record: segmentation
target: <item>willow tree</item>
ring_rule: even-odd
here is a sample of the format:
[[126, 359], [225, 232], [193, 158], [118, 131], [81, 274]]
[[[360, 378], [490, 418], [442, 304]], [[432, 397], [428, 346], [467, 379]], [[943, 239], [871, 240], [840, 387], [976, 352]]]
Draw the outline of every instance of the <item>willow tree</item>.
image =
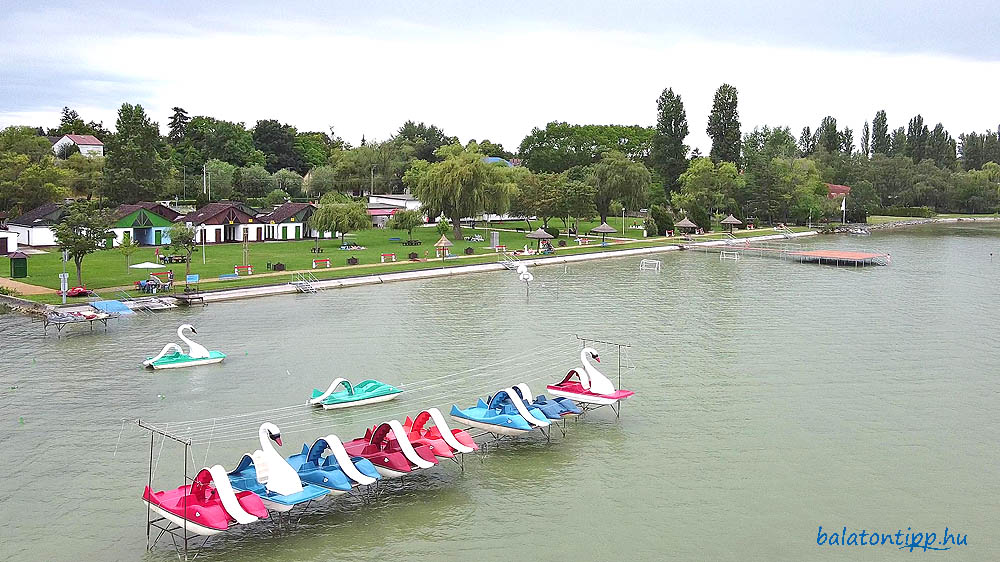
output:
[[319, 232], [339, 232], [341, 237], [341, 245], [344, 245], [344, 238], [348, 232], [367, 229], [372, 227], [371, 219], [367, 212], [365, 204], [360, 202], [340, 203], [330, 203], [324, 204], [322, 199], [319, 206], [306, 222], [310, 228]]
[[603, 159], [593, 166], [589, 183], [595, 188], [595, 197], [594, 202], [602, 222], [606, 222], [610, 212], [611, 203], [616, 200], [626, 208], [637, 209], [643, 205], [645, 196], [651, 183], [651, 174], [644, 164], [627, 159], [621, 152], [612, 151], [605, 154]]
[[414, 194], [426, 207], [442, 214], [451, 222], [455, 239], [462, 239], [461, 220], [467, 217], [472, 217], [487, 210], [500, 214], [508, 210], [514, 187], [505, 177], [503, 169], [494, 164], [488, 164], [481, 153], [474, 150], [466, 150], [459, 144], [440, 147], [434, 154], [443, 159], [439, 162], [429, 163], [419, 160], [414, 163], [403, 178], [404, 183], [412, 189]]

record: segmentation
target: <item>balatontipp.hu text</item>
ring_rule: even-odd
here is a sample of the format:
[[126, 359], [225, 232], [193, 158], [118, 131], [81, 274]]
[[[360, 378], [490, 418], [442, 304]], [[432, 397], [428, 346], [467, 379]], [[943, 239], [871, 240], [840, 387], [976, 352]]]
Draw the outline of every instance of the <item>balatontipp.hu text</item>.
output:
[[823, 526], [819, 526], [816, 541], [818, 546], [844, 547], [849, 546], [894, 546], [898, 549], [920, 550], [925, 552], [929, 550], [940, 551], [945, 551], [957, 546], [967, 546], [967, 534], [961, 534], [952, 531], [946, 526], [941, 536], [934, 532], [915, 532], [908, 526], [906, 532], [900, 529], [895, 532], [885, 533], [863, 529], [849, 532], [846, 526], [838, 530], [824, 530]]

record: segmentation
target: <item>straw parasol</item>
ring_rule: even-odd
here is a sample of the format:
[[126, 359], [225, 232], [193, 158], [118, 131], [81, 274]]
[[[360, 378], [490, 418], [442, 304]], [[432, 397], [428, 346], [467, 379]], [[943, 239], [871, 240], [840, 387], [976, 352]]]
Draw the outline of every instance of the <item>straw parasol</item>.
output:
[[611, 233], [617, 232], [617, 230], [609, 225], [605, 222], [602, 222], [602, 224], [595, 228], [591, 229], [591, 232], [602, 233], [602, 246], [605, 242], [606, 234]]
[[453, 243], [443, 234], [440, 239], [435, 243], [435, 247], [436, 251], [440, 254], [443, 260], [447, 256], [448, 252], [448, 248], [453, 246]]
[[166, 269], [166, 266], [160, 264], [149, 262], [144, 262], [135, 264], [129, 266], [129, 268], [136, 269]]
[[726, 218], [721, 221], [721, 225], [728, 225], [730, 233], [732, 233], [734, 226], [744, 224], [739, 219], [735, 218], [733, 214], [729, 214]]
[[693, 230], [698, 228], [698, 226], [686, 217], [675, 224], [675, 228], [682, 229], [691, 229]]
[[536, 239], [538, 242], [538, 248], [540, 249], [541, 240], [546, 239], [552, 239], [555, 237], [540, 227], [536, 230], [526, 235], [526, 238], [532, 239]]

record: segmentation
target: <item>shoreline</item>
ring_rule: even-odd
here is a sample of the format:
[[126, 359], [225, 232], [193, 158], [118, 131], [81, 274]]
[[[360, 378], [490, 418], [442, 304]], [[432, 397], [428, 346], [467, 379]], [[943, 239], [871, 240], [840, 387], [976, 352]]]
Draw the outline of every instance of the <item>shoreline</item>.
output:
[[[318, 281], [311, 284], [318, 290], [335, 289], [413, 280], [447, 277], [464, 274], [507, 270], [500, 262], [481, 264], [457, 265], [410, 271], [364, 275]], [[526, 259], [519, 260], [519, 264], [532, 267], [555, 265], [609, 258], [634, 256], [683, 250], [694, 247], [708, 247], [725, 245], [730, 239], [723, 239], [679, 245], [675, 244], [642, 248], [635, 248]], [[299, 292], [296, 288], [286, 283], [278, 285], [270, 285], [208, 291], [202, 293], [205, 304], [216, 302], [285, 294], [294, 294]], [[741, 241], [753, 242], [795, 238], [818, 235], [820, 231], [811, 231], [787, 234], [773, 234], [754, 237], [741, 238]]]

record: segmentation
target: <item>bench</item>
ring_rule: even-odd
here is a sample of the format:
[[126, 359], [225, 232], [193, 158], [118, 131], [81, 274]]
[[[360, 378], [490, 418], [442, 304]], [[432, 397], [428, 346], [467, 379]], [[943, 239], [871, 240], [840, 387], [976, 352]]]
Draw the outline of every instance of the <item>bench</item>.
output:
[[507, 249], [506, 245], [498, 245], [494, 248], [497, 253], [503, 252], [506, 252]]
[[391, 242], [400, 242], [401, 240], [401, 238], [397, 237], [393, 237], [389, 238], [390, 243]]
[[246, 275], [253, 275], [253, 265], [234, 265], [234, 275], [238, 276], [241, 272]]
[[388, 260], [394, 262], [396, 261], [396, 254], [394, 253], [384, 253], [382, 254], [381, 255], [381, 263], [385, 263]]
[[233, 274], [226, 273], [219, 276], [219, 281], [224, 281], [235, 280], [239, 278], [238, 274], [233, 273]]
[[325, 265], [326, 268], [330, 268], [331, 266], [329, 257], [325, 259], [316, 259], [312, 260], [312, 268], [316, 268], [321, 265]]

